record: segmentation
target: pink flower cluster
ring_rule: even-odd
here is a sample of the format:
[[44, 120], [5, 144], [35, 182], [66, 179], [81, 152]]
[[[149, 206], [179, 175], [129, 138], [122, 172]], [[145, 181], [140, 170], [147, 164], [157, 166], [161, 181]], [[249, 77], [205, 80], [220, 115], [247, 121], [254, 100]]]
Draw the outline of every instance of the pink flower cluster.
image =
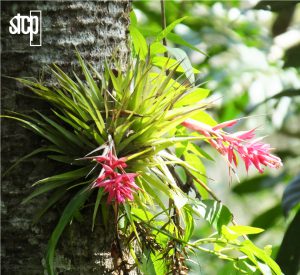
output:
[[261, 165], [273, 168], [278, 168], [282, 166], [281, 159], [275, 156], [270, 153], [271, 150], [270, 145], [260, 142], [261, 138], [252, 139], [255, 137], [254, 129], [247, 131], [238, 132], [231, 134], [224, 132], [222, 128], [231, 126], [237, 123], [238, 120], [232, 120], [217, 125], [213, 127], [192, 119], [188, 119], [181, 124], [185, 127], [198, 132], [208, 138], [208, 142], [221, 154], [227, 157], [229, 163], [233, 164], [237, 167], [238, 163], [236, 153], [237, 152], [245, 164], [246, 170], [248, 170], [252, 163], [260, 173], [263, 173], [263, 169]]
[[[104, 191], [108, 193], [108, 198], [107, 202], [109, 203], [113, 200], [119, 203], [124, 203], [126, 199], [133, 200], [133, 189], [137, 190], [140, 188], [135, 184], [134, 180], [137, 175], [136, 173], [126, 173], [123, 169], [127, 167], [126, 163], [126, 158], [122, 158], [118, 159], [112, 152], [109, 152], [107, 156], [97, 156], [92, 159], [101, 164], [103, 168], [98, 178], [94, 181], [93, 187], [104, 187]], [[118, 172], [120, 169], [121, 173]]]

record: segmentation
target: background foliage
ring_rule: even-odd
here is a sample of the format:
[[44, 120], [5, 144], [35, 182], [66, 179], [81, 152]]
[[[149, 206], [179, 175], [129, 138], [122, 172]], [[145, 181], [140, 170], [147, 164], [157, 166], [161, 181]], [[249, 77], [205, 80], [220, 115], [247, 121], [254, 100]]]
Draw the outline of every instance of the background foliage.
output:
[[[184, 16], [185, 18], [175, 27], [174, 32], [167, 35], [167, 44], [184, 49], [188, 53], [193, 65], [201, 71], [198, 81], [203, 82], [203, 86], [212, 90], [211, 97], [216, 105], [210, 111], [215, 119], [221, 121], [246, 116], [251, 116], [250, 120], [242, 120], [236, 128], [245, 127], [258, 127], [262, 135], [268, 135], [267, 139], [276, 147], [276, 153], [284, 160], [284, 168], [277, 172], [266, 171], [264, 175], [243, 174], [243, 171], [239, 171], [241, 182], [234, 182], [228, 186], [229, 179], [223, 179], [227, 169], [223, 163], [205, 163], [209, 175], [215, 180], [209, 183], [232, 209], [238, 221], [248, 223], [267, 230], [256, 239], [259, 244], [273, 243], [273, 254], [286, 274], [296, 274], [299, 267], [299, 247], [295, 247], [291, 239], [297, 243], [300, 225], [295, 210], [300, 199], [299, 193], [300, 141], [300, 103], [300, 83], [299, 72], [300, 60], [299, 56], [300, 48], [299, 30], [300, 12], [298, 1], [165, 1], [167, 25]], [[161, 16], [160, 3], [155, 1], [136, 1], [133, 6], [139, 22], [139, 30], [151, 41], [153, 36], [161, 30]], [[193, 267], [195, 274], [211, 274], [217, 269], [220, 274], [230, 274], [230, 265], [223, 265], [207, 255], [198, 254]], [[195, 231], [205, 235], [206, 226], [200, 223]], [[219, 166], [219, 174], [215, 170], [215, 165]], [[286, 231], [284, 242], [281, 242]]]

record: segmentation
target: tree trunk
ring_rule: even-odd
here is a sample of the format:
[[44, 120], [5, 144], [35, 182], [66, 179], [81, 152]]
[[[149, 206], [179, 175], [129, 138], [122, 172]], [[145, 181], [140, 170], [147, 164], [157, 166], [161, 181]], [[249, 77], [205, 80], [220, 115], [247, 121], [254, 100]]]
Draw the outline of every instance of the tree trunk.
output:
[[[70, 72], [76, 65], [74, 51], [76, 46], [81, 55], [99, 69], [103, 68], [103, 61], [115, 55], [125, 68], [129, 52], [128, 41], [128, 32], [130, 5], [129, 0], [123, 1], [87, 1], [83, 2], [73, 1], [34, 2], [10, 1], [2, 2], [1, 20], [2, 30], [2, 72], [3, 76], [44, 78], [45, 82], [51, 81], [48, 76], [42, 72], [46, 65], [56, 62], [63, 70]], [[2, 274], [44, 274], [44, 258], [48, 239], [57, 222], [62, 209], [56, 209], [46, 214], [42, 221], [33, 226], [32, 221], [34, 213], [47, 201], [47, 197], [40, 197], [23, 206], [21, 202], [32, 190], [31, 184], [37, 180], [50, 175], [55, 172], [56, 166], [42, 155], [25, 161], [2, 180], [2, 200], [1, 204], [2, 216]], [[66, 229], [62, 238], [62, 243], [58, 248], [55, 261], [58, 274], [110, 274], [113, 267], [111, 253], [112, 230], [104, 231], [103, 226], [99, 223], [91, 233], [91, 217], [87, 216], [83, 223], [74, 223]], [[2, 172], [6, 170], [15, 160], [37, 148], [44, 142], [12, 121], [4, 120], [2, 124]], [[32, 98], [21, 96], [25, 89], [14, 80], [2, 76], [2, 111], [10, 110], [30, 114], [33, 109], [48, 111], [50, 107]], [[29, 35], [13, 35], [8, 32], [9, 23], [10, 19], [19, 13], [23, 15], [29, 15], [29, 10], [42, 10], [42, 47], [29, 47]]]

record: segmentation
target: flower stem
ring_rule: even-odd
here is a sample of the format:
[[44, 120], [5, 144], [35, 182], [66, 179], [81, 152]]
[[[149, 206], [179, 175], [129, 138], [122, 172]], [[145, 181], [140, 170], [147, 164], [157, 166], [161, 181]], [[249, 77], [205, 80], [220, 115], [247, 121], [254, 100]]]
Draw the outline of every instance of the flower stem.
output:
[[[164, 0], [160, 0], [161, 8], [161, 20], [162, 30], [165, 30], [166, 28], [166, 22], [165, 9], [165, 5]], [[167, 42], [165, 36], [162, 41], [163, 41], [163, 45], [166, 46], [167, 46]], [[165, 51], [164, 56], [167, 57], [167, 52], [166, 53]]]

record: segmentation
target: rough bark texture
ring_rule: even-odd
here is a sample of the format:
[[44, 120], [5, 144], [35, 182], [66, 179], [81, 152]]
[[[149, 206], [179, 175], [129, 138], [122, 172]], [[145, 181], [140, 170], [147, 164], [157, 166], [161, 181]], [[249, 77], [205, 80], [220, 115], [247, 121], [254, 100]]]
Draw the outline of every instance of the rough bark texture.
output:
[[[10, 1], [2, 2], [1, 20], [2, 30], [2, 75], [17, 77], [42, 77], [47, 81], [50, 77], [43, 73], [43, 67], [54, 62], [58, 64], [66, 71], [70, 71], [76, 64], [74, 53], [75, 45], [84, 58], [101, 70], [104, 59], [109, 59], [112, 55], [116, 55], [125, 67], [129, 51], [128, 44], [128, 33], [130, 2], [126, 1], [88, 1], [84, 2], [56, 1], [50, 2]], [[43, 266], [47, 242], [60, 214], [62, 209], [57, 209], [47, 214], [38, 224], [32, 225], [32, 216], [39, 207], [47, 201], [46, 197], [38, 198], [23, 206], [19, 203], [32, 191], [31, 184], [35, 181], [53, 173], [57, 168], [53, 163], [40, 156], [24, 162], [2, 180], [2, 244], [1, 248], [2, 264], [2, 274], [41, 274], [45, 273]], [[66, 231], [57, 252], [56, 263], [58, 274], [109, 274], [113, 265], [110, 254], [112, 230], [104, 231], [103, 227], [99, 222], [91, 233], [91, 218], [87, 215], [83, 224], [73, 223]], [[37, 148], [44, 142], [12, 121], [4, 120], [2, 124], [2, 171], [6, 170], [15, 160]], [[2, 114], [6, 110], [29, 113], [34, 109], [46, 111], [48, 106], [34, 99], [22, 96], [24, 89], [15, 81], [2, 76]], [[43, 43], [42, 47], [29, 47], [29, 35], [12, 35], [8, 33], [9, 20], [18, 13], [22, 15], [29, 15], [29, 10], [42, 10], [42, 23]]]

